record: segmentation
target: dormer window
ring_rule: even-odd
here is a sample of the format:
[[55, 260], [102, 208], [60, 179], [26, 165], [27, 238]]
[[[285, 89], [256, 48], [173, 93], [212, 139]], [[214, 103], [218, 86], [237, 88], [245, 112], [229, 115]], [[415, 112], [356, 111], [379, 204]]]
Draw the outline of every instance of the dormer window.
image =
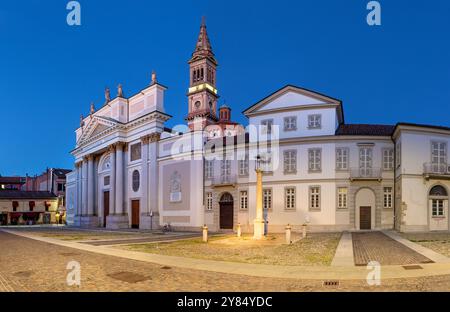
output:
[[311, 129], [320, 129], [321, 127], [321, 115], [319, 114], [315, 114], [313, 115], [309, 115], [308, 118], [308, 128]]

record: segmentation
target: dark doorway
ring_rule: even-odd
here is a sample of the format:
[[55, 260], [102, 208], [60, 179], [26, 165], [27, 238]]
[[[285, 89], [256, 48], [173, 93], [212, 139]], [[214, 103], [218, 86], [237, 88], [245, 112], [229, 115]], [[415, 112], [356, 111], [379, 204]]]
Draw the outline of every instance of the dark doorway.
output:
[[138, 229], [139, 228], [140, 218], [140, 201], [138, 200], [132, 200], [131, 205], [132, 210], [131, 212], [132, 214], [131, 227], [134, 228]]
[[224, 193], [221, 197], [219, 202], [220, 208], [220, 228], [223, 229], [233, 229], [233, 198], [231, 194], [229, 193]]
[[0, 225], [7, 225], [7, 223], [8, 215], [6, 214], [0, 214]]
[[371, 228], [371, 207], [360, 207], [360, 229], [363, 230], [370, 230]]
[[109, 204], [110, 198], [110, 193], [109, 191], [105, 191], [103, 194], [103, 226], [106, 227], [106, 222], [108, 214], [109, 216], [110, 210]]

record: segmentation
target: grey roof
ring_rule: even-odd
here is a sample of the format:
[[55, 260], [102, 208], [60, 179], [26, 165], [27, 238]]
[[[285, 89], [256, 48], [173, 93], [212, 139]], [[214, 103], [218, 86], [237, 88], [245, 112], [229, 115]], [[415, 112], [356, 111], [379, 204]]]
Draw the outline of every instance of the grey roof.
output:
[[0, 193], [0, 199], [56, 199], [57, 197], [56, 195], [51, 192], [45, 191], [29, 191], [7, 190], [1, 190]]
[[391, 125], [386, 125], [354, 124], [341, 124], [336, 131], [336, 135], [354, 135], [377, 136], [392, 136], [393, 132], [394, 132], [395, 126]]
[[73, 170], [65, 169], [54, 168], [53, 171], [54, 174], [59, 178], [65, 178], [67, 174], [71, 172]]

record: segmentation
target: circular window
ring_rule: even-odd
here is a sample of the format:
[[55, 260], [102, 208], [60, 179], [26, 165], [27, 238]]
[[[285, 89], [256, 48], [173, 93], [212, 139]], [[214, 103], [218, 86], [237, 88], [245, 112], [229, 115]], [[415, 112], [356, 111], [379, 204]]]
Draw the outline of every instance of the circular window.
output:
[[132, 176], [132, 188], [134, 192], [137, 192], [139, 190], [140, 184], [140, 174], [138, 170], [134, 170]]
[[201, 102], [200, 101], [196, 101], [195, 104], [194, 104], [197, 109], [201, 106]]

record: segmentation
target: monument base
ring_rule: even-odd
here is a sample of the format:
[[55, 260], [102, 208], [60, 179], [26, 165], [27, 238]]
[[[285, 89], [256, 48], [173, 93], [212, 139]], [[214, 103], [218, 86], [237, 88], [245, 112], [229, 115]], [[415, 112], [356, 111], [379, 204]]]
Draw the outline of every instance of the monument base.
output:
[[257, 240], [261, 239], [265, 237], [265, 221], [261, 219], [255, 219], [254, 222], [254, 234], [253, 239], [257, 239]]

